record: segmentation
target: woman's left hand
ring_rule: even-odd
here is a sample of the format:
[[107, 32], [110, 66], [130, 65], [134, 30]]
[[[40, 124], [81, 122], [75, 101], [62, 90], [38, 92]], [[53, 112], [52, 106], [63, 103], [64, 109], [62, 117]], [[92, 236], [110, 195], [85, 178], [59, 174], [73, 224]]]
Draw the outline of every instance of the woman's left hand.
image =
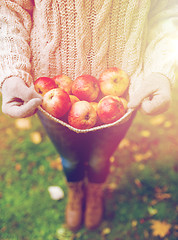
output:
[[160, 114], [164, 112], [169, 108], [171, 100], [171, 88], [170, 83], [167, 77], [159, 73], [151, 73], [147, 78], [143, 80], [141, 84], [134, 93], [134, 95], [130, 95], [130, 99], [128, 104], [128, 108], [135, 109], [139, 107], [141, 111], [145, 113], [145, 114], [152, 115]]

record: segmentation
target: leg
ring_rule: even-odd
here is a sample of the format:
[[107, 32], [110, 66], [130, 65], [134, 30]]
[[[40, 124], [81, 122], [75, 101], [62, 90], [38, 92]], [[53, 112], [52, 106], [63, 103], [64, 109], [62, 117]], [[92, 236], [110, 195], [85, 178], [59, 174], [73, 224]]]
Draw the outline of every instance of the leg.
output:
[[59, 124], [47, 117], [41, 112], [39, 110], [38, 115], [49, 137], [62, 158], [62, 162], [64, 173], [68, 182], [74, 182], [83, 180], [85, 172], [85, 160], [83, 156], [84, 147], [82, 145], [84, 136], [82, 134], [78, 134]]
[[122, 139], [124, 138], [134, 118], [136, 113], [134, 113], [131, 117], [127, 122], [120, 125], [100, 130], [101, 131], [92, 132], [89, 137], [90, 139], [90, 148], [88, 166], [88, 178], [90, 182], [97, 183], [104, 183], [109, 173], [110, 162], [110, 158], [117, 148]]
[[110, 163], [109, 159], [116, 149], [121, 140], [124, 138], [130, 126], [135, 115], [134, 113], [129, 121], [121, 125], [116, 126], [98, 131], [91, 136], [92, 140], [90, 140], [91, 144], [90, 149], [90, 159], [88, 163], [88, 177], [89, 181], [87, 189], [86, 207], [85, 214], [85, 224], [87, 228], [92, 229], [97, 227], [102, 220], [103, 212], [103, 193], [102, 188], [105, 181], [109, 173]]
[[84, 135], [76, 133], [46, 117], [43, 113], [39, 112], [38, 114], [41, 121], [48, 135], [62, 158], [63, 169], [67, 180], [68, 192], [68, 200], [66, 208], [66, 222], [69, 229], [73, 230], [77, 230], [80, 226], [82, 221], [83, 209], [83, 196], [84, 198], [83, 189], [83, 181], [85, 174], [85, 160], [83, 156], [83, 152], [85, 151], [84, 147], [82, 146]]

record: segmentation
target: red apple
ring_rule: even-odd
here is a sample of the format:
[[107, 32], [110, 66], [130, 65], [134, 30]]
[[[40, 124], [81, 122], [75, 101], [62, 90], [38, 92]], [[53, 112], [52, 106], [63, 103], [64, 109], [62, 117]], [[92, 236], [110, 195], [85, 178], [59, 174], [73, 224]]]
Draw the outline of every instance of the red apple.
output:
[[48, 77], [41, 77], [37, 79], [36, 79], [34, 83], [34, 87], [37, 93], [41, 94], [42, 96], [50, 90], [58, 87], [53, 79], [52, 79]]
[[121, 118], [125, 113], [124, 105], [123, 104], [119, 97], [115, 96], [108, 95], [108, 96], [103, 97], [99, 102], [98, 104], [97, 111], [99, 118], [100, 119], [102, 123], [112, 123]]
[[100, 90], [99, 87], [98, 80], [94, 77], [90, 75], [82, 75], [78, 77], [74, 80], [72, 87], [72, 91], [73, 95], [77, 96], [80, 100], [84, 100], [90, 102], [95, 100], [98, 96]]
[[96, 111], [89, 102], [85, 101], [80, 101], [75, 103], [74, 103], [71, 108], [68, 114], [68, 123], [72, 126], [78, 129], [88, 129], [92, 127], [96, 124], [97, 118], [97, 113]]
[[101, 91], [104, 95], [122, 96], [128, 87], [130, 82], [129, 77], [126, 72], [118, 68], [114, 67], [112, 68], [107, 69], [100, 75], [99, 79], [99, 83]]
[[43, 97], [42, 108], [52, 115], [53, 116], [57, 118], [61, 118], [63, 116], [67, 113], [71, 106], [71, 103], [70, 98], [67, 92], [60, 88], [56, 88], [47, 92]]
[[74, 95], [69, 95], [71, 101], [71, 105], [72, 105], [76, 102], [81, 101]]
[[72, 80], [71, 78], [63, 74], [62, 75], [58, 75], [54, 77], [53, 78], [53, 79], [57, 85], [59, 87], [66, 91], [68, 94], [71, 94], [73, 81]]

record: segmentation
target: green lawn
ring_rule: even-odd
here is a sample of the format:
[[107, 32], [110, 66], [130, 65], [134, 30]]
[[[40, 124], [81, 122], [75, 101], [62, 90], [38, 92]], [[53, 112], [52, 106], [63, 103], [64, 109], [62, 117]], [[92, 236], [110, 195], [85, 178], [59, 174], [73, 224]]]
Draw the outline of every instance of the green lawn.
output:
[[[64, 211], [66, 203], [66, 191], [65, 178], [61, 169], [60, 161], [56, 151], [46, 135], [36, 115], [23, 121], [12, 119], [4, 115], [0, 111], [0, 240], [75, 240], [158, 240], [162, 239], [167, 240], [176, 240], [178, 237], [178, 223], [175, 221], [178, 213], [178, 193], [177, 189], [178, 179], [178, 140], [177, 136], [178, 130], [178, 113], [177, 109], [178, 99], [178, 84], [176, 84], [173, 93], [173, 101], [170, 110], [164, 114], [154, 117], [145, 116], [139, 112], [127, 136], [111, 159], [112, 164], [110, 169], [111, 173], [105, 188], [105, 214], [104, 219], [100, 227], [95, 231], [89, 231], [84, 227], [78, 232], [74, 234], [65, 228], [64, 219]], [[48, 192], [48, 186], [57, 185], [64, 189], [65, 195], [64, 199], [57, 201], [51, 199]]]

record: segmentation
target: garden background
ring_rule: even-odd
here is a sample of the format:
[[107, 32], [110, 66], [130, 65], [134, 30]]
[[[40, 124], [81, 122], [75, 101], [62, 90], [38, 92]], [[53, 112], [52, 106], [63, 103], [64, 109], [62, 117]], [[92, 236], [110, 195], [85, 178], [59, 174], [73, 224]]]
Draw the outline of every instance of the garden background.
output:
[[[67, 199], [66, 196], [67, 192], [65, 180], [62, 170], [61, 161], [55, 149], [48, 138], [36, 115], [32, 117], [24, 119], [11, 119], [0, 112], [0, 240], [101, 240], [174, 240], [178, 239], [178, 222], [176, 222], [178, 214], [178, 193], [177, 189], [178, 181], [178, 110], [178, 81], [173, 91], [173, 100], [170, 109], [164, 114], [152, 117], [143, 115], [139, 112], [129, 132], [126, 137], [121, 143], [116, 152], [111, 158], [111, 174], [105, 187], [105, 214], [104, 219], [100, 227], [94, 231], [89, 231], [83, 227], [77, 233], [73, 233], [66, 229], [64, 222], [65, 220], [64, 211]], [[49, 186], [60, 186], [64, 191], [64, 198], [58, 201], [52, 200], [48, 191]]]

